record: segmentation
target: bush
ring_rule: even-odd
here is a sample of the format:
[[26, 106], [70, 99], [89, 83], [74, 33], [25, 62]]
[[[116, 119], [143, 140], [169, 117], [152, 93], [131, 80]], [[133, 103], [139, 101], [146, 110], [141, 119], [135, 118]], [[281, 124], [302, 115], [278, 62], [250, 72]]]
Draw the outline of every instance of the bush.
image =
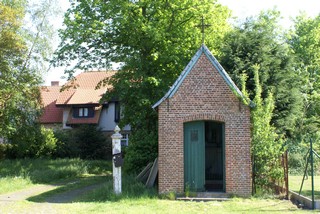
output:
[[83, 159], [111, 159], [111, 150], [110, 152], [111, 145], [111, 139], [107, 139], [101, 131], [94, 125], [81, 125], [71, 130], [55, 130], [55, 136], [58, 140], [57, 145], [55, 156], [61, 158], [68, 157], [70, 158], [79, 157]]
[[51, 157], [55, 151], [57, 139], [54, 137], [54, 133], [51, 129], [47, 129], [42, 126], [38, 124], [31, 124], [31, 125], [20, 128], [13, 134], [8, 138], [8, 142], [11, 144], [10, 149], [7, 150], [6, 153], [9, 158], [23, 158], [27, 157], [31, 158], [46, 157]]
[[157, 139], [157, 133], [155, 132], [149, 132], [140, 130], [139, 132], [134, 132], [136, 133], [131, 134], [130, 141], [128, 148], [124, 151], [126, 151], [124, 167], [124, 170], [129, 173], [137, 173], [145, 167], [148, 163], [153, 162], [158, 155], [157, 144], [158, 146]]
[[74, 138], [74, 131], [72, 130], [64, 130], [58, 129], [54, 131], [54, 134], [57, 139], [57, 146], [56, 151], [54, 155], [54, 157], [59, 158], [71, 158], [80, 157], [80, 152], [81, 152], [79, 147], [75, 141]]
[[10, 144], [4, 143], [0, 143], [0, 160], [5, 159], [7, 156], [8, 151], [12, 148], [12, 145]]

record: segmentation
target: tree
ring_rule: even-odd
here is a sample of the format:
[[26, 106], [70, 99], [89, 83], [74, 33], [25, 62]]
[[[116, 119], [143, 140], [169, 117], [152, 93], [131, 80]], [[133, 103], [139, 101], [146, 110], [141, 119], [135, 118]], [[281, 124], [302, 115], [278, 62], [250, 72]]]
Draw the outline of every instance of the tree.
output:
[[294, 58], [289, 47], [286, 43], [283, 32], [279, 26], [280, 12], [274, 11], [261, 12], [259, 16], [249, 18], [241, 25], [237, 27], [226, 36], [224, 44], [221, 51], [224, 54], [219, 58], [222, 65], [232, 77], [236, 84], [240, 85], [241, 74], [245, 73], [249, 76], [246, 84], [250, 98], [253, 99], [254, 95], [255, 86], [253, 64], [260, 64], [259, 75], [260, 81], [262, 88], [262, 99], [267, 98], [269, 90], [273, 93], [275, 101], [275, 109], [272, 118], [272, 122], [275, 126], [278, 133], [283, 133], [287, 137], [291, 137], [294, 133], [297, 120], [302, 116], [302, 100], [300, 90], [300, 80], [299, 75], [296, 71]]
[[[254, 191], [256, 192], [257, 187], [265, 190], [272, 187], [274, 181], [279, 180], [282, 176], [282, 170], [279, 158], [284, 151], [283, 143], [280, 136], [276, 133], [275, 127], [271, 124], [271, 120], [273, 115], [274, 107], [275, 107], [272, 93], [268, 92], [265, 99], [262, 98], [262, 87], [259, 80], [259, 71], [260, 67], [257, 65], [252, 66], [254, 77], [254, 82], [255, 86], [254, 91], [254, 97], [253, 102], [255, 106], [251, 112], [252, 134], [252, 149], [253, 171], [253, 177]], [[247, 94], [245, 90], [243, 94]]]
[[126, 154], [126, 167], [134, 171], [140, 169], [146, 164], [157, 156], [157, 113], [150, 107], [164, 95], [174, 81], [200, 45], [201, 41], [200, 29], [196, 27], [202, 18], [211, 25], [215, 32], [207, 35], [206, 42], [214, 53], [219, 54], [218, 47], [225, 32], [229, 30], [229, 26], [226, 21], [229, 16], [228, 9], [211, 0], [199, 1], [179, 0], [167, 1], [146, 0], [142, 1], [124, 0], [111, 0], [106, 4], [104, 0], [89, 1], [73, 2], [65, 17], [66, 28], [60, 33], [62, 41], [59, 48], [56, 52], [55, 65], [71, 65], [67, 71], [71, 76], [75, 69], [88, 70], [95, 68], [104, 70], [110, 68], [110, 62], [117, 62], [122, 64], [121, 68], [111, 79], [105, 80], [113, 84], [113, 89], [107, 92], [105, 99], [109, 100], [113, 97], [117, 97], [122, 103], [123, 108], [121, 125], [130, 124], [132, 129], [129, 148]]
[[[38, 144], [45, 143], [45, 136], [47, 132], [43, 131], [39, 125], [36, 124], [41, 111], [41, 104], [39, 88], [41, 81], [41, 71], [37, 70], [38, 67], [35, 62], [41, 60], [42, 55], [38, 53], [35, 47], [39, 38], [40, 28], [37, 35], [30, 33], [26, 36], [26, 30], [23, 26], [28, 6], [27, 2], [23, 0], [19, 1], [5, 0], [0, 3], [0, 136], [6, 139], [17, 147], [19, 146], [23, 147], [23, 143], [29, 142], [28, 147], [32, 144]], [[41, 133], [43, 133], [44, 141], [36, 140], [41, 138]], [[25, 142], [21, 142], [22, 138]]]
[[300, 14], [294, 21], [294, 28], [289, 35], [288, 41], [295, 54], [297, 62], [297, 70], [302, 78], [301, 90], [303, 94], [304, 102], [304, 117], [300, 118], [299, 129], [300, 134], [304, 135], [311, 132], [312, 133], [318, 130], [320, 122], [319, 118], [320, 114], [320, 44], [320, 14], [314, 18], [307, 17], [306, 14]]
[[38, 93], [35, 87], [38, 83], [33, 70], [29, 70], [28, 68], [24, 67], [25, 59], [27, 52], [27, 47], [25, 42], [19, 31], [21, 27], [24, 14], [23, 9], [18, 5], [15, 7], [10, 6], [9, 2], [8, 4], [0, 3], [0, 8], [1, 12], [0, 17], [0, 63], [1, 68], [0, 85], [0, 119], [1, 123], [0, 130], [0, 135], [6, 137], [16, 130], [16, 128], [26, 121], [30, 122], [35, 114], [30, 113], [38, 110], [35, 109], [39, 109], [38, 102]]

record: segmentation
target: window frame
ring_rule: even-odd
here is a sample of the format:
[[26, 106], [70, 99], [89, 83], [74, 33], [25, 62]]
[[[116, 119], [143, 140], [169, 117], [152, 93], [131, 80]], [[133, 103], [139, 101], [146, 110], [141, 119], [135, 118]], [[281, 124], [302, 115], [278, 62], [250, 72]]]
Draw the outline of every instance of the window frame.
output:
[[121, 114], [120, 103], [117, 101], [115, 101], [114, 104], [114, 122], [119, 123], [120, 121]]
[[73, 107], [73, 118], [93, 118], [95, 114], [94, 107]]

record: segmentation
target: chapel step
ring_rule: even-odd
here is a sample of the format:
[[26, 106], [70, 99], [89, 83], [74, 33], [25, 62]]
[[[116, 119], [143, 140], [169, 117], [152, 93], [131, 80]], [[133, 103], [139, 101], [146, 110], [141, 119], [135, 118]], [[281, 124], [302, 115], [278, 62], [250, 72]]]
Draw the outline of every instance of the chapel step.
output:
[[230, 195], [226, 193], [222, 192], [199, 192], [196, 197], [178, 197], [177, 200], [188, 201], [226, 201], [230, 200]]

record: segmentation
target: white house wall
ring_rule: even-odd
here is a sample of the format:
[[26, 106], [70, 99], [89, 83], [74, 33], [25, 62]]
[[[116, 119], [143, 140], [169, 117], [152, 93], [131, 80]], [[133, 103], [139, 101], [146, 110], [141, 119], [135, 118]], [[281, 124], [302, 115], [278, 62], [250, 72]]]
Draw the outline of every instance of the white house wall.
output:
[[65, 107], [63, 110], [63, 122], [62, 120], [63, 124], [63, 129], [68, 129], [72, 127], [66, 125], [67, 123], [67, 122], [71, 109], [70, 107]]
[[[101, 115], [100, 113], [99, 128], [103, 131], [113, 131], [115, 127], [117, 124], [114, 119], [115, 115], [115, 103], [109, 103], [108, 107], [104, 107], [102, 110]], [[131, 129], [132, 128], [128, 125], [127, 125], [121, 130], [126, 131], [130, 131]]]

